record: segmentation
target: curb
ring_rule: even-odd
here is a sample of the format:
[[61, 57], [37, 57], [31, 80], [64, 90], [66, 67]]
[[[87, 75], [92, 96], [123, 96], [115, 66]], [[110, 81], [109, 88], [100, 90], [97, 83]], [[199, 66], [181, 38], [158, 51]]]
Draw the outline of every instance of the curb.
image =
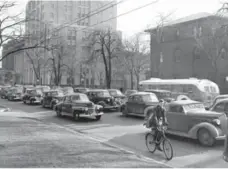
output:
[[83, 137], [86, 137], [92, 140], [102, 144], [110, 147], [115, 148], [123, 152], [129, 153], [130, 154], [135, 155], [142, 160], [146, 162], [149, 162], [156, 163], [156, 164], [164, 166], [166, 168], [176, 168], [172, 166], [159, 161], [155, 160], [151, 158], [149, 158], [139, 153], [136, 153], [132, 151], [128, 150], [117, 145], [112, 143], [103, 142], [102, 139], [92, 137], [87, 134], [80, 132], [74, 130], [66, 127], [64, 127], [55, 123], [49, 123], [51, 124], [58, 127], [66, 130], [72, 133], [79, 135]]

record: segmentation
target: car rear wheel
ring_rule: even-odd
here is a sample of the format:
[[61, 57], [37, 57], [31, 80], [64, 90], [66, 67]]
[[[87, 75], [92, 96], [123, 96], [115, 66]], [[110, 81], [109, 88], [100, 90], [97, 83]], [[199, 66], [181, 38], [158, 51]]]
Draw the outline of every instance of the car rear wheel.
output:
[[215, 143], [215, 138], [214, 138], [209, 130], [205, 128], [201, 128], [200, 130], [199, 128], [198, 135], [198, 139], [201, 145], [210, 147], [214, 145]]
[[101, 115], [94, 117], [97, 119], [95, 120], [100, 120], [101, 119]]

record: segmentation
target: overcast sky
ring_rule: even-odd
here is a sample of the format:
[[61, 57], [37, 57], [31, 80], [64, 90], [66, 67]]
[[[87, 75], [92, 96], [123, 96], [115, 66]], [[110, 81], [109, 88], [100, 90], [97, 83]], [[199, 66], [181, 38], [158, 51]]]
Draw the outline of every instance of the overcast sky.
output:
[[[165, 15], [169, 13], [173, 13], [170, 17], [170, 19], [177, 19], [189, 15], [201, 12], [207, 12], [212, 13], [219, 9], [221, 6], [221, 0], [166, 0], [158, 0], [158, 2], [149, 6], [139, 10], [118, 18], [118, 29], [127, 33], [131, 33], [137, 31], [141, 31], [145, 29], [149, 25], [153, 25], [159, 17], [155, 17], [160, 13], [161, 13]], [[149, 3], [154, 1], [156, 0], [125, 0], [124, 2], [119, 4], [118, 7], [118, 14], [121, 14], [131, 10]], [[19, 7], [18, 5], [18, 10], [22, 10], [25, 6], [27, 0], [17, 0], [17, 1], [20, 5]]]

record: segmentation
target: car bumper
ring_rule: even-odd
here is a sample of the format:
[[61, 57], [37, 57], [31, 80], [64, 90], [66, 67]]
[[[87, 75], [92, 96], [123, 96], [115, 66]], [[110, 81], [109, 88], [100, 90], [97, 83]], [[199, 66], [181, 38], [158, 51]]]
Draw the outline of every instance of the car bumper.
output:
[[224, 135], [222, 136], [218, 136], [214, 139], [219, 140], [225, 140], [226, 136]]
[[101, 109], [106, 110], [111, 110], [115, 109], [115, 110], [121, 107], [119, 106], [106, 106]]
[[87, 114], [80, 114], [80, 117], [93, 117], [100, 116], [104, 114], [103, 112], [99, 112], [101, 113], [97, 113]]

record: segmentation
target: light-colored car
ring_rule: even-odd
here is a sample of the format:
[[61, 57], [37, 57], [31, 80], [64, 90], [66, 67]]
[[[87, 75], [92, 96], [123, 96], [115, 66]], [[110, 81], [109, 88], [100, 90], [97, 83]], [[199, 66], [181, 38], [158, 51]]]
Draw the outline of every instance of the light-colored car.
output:
[[216, 97], [215, 97], [213, 101], [209, 107], [206, 107], [207, 110], [211, 109], [213, 107], [215, 107], [213, 106], [219, 102], [219, 101], [227, 98], [228, 100], [228, 95], [226, 94], [224, 95], [219, 95]]
[[137, 93], [137, 90], [126, 90], [124, 94], [126, 97], [131, 96], [129, 95], [133, 94]]
[[217, 112], [221, 113], [225, 113], [227, 116], [228, 118], [228, 98], [224, 99], [220, 99], [214, 102], [214, 103], [210, 108], [206, 108], [206, 110], [214, 111]]
[[213, 146], [216, 141], [216, 140], [220, 140], [225, 138], [225, 136], [223, 131], [225, 125], [226, 127], [226, 116], [224, 113], [220, 113], [212, 111], [207, 111], [202, 103], [196, 101], [190, 100], [181, 100], [179, 101], [175, 101], [170, 103], [166, 105], [167, 111], [168, 128], [167, 133], [169, 133], [175, 135], [186, 137], [194, 139], [198, 139], [201, 144], [205, 146]]

